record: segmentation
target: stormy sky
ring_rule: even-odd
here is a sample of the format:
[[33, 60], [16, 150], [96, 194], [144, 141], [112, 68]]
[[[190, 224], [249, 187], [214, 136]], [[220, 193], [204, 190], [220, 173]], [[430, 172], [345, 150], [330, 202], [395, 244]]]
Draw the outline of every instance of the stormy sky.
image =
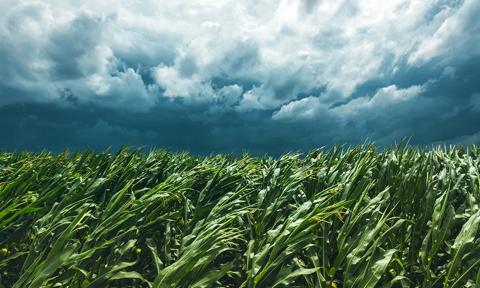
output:
[[268, 0], [108, 1], [53, 0], [47, 1], [2, 0], [0, 4], [0, 150], [64, 150], [117, 148], [122, 145], [165, 148], [176, 151], [184, 150], [199, 154], [224, 153], [278, 154], [287, 151], [306, 151], [315, 147], [337, 144], [357, 144], [369, 139], [381, 146], [390, 145], [407, 136], [413, 145], [462, 144], [480, 143], [480, 0], [403, 0], [383, 1]]

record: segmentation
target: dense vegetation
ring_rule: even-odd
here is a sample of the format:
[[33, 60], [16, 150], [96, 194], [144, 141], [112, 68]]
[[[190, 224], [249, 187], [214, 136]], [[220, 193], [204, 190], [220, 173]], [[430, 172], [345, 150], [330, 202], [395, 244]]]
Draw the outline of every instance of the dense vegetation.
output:
[[305, 156], [286, 155], [278, 159], [223, 156], [199, 157], [156, 150], [148, 154], [124, 149], [115, 154], [90, 152], [56, 155], [49, 153], [0, 153], [0, 287], [362, 287], [479, 287], [480, 239], [480, 151], [478, 147], [425, 150], [400, 147], [378, 151], [372, 145], [349, 149], [316, 150]]

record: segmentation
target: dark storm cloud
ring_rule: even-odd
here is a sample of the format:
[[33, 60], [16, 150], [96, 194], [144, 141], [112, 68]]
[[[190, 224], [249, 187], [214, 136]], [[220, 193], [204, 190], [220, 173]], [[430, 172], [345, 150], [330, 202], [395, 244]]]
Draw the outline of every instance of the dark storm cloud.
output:
[[0, 149], [99, 149], [129, 145], [191, 151], [195, 153], [227, 152], [277, 155], [288, 150], [306, 150], [323, 145], [362, 143], [366, 138], [387, 146], [404, 137], [411, 137], [411, 144], [427, 145], [442, 143], [474, 143], [480, 141], [480, 51], [477, 46], [480, 41], [480, 2], [472, 0], [408, 1], [389, 2], [378, 0], [365, 1], [360, 5], [350, 1], [246, 1], [204, 2], [200, 5], [179, 1], [169, 3], [149, 1], [133, 4], [127, 1], [114, 5], [97, 1], [79, 5], [74, 1], [7, 1], [0, 3], [0, 62]]
[[102, 26], [99, 20], [82, 14], [77, 17], [68, 25], [53, 32], [45, 49], [51, 62], [52, 67], [50, 71], [53, 79], [73, 79], [83, 77], [91, 73], [88, 69], [90, 67], [84, 67], [82, 60], [88, 60], [83, 57], [92, 57], [88, 54], [99, 44], [102, 31]]
[[160, 147], [175, 151], [180, 151], [184, 150], [199, 154], [208, 154], [214, 152], [223, 152], [240, 154], [245, 151], [256, 154], [260, 154], [268, 152], [274, 154], [288, 150], [288, 148], [298, 149], [297, 145], [292, 145], [283, 136], [271, 131], [271, 129], [278, 129], [265, 112], [252, 113], [248, 119], [241, 115], [231, 112], [221, 116], [207, 119], [203, 115], [206, 111], [205, 107], [188, 110], [183, 106], [177, 104], [155, 109], [149, 112], [138, 113], [129, 111], [121, 111], [95, 107], [68, 107], [57, 105], [33, 104], [14, 104], [0, 108], [0, 127], [3, 132], [0, 145], [3, 149], [16, 150], [30, 149], [41, 150], [47, 147], [56, 151], [61, 151], [67, 147], [72, 150], [89, 148], [99, 150], [109, 147], [116, 149], [123, 145], [142, 146], [146, 148]]

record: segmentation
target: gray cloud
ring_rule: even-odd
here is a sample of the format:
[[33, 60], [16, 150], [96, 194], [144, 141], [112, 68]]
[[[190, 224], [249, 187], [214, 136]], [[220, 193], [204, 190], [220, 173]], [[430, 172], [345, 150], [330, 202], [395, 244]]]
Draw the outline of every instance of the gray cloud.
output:
[[[358, 3], [350, 1], [233, 1], [154, 1], [110, 3], [99, 1], [7, 1], [0, 2], [0, 102], [2, 130], [12, 129], [10, 137], [0, 142], [0, 147], [92, 147], [116, 146], [120, 143], [186, 149], [198, 152], [251, 150], [257, 153], [309, 148], [338, 142], [357, 143], [369, 138], [385, 145], [405, 136], [422, 145], [464, 139], [475, 140], [480, 130], [479, 85], [480, 50], [476, 48], [480, 40], [479, 2], [474, 0], [387, 1], [373, 0]], [[63, 134], [68, 135], [56, 145], [56, 136]], [[57, 117], [46, 117], [51, 112]]]
[[50, 40], [46, 47], [46, 51], [53, 67], [51, 68], [52, 79], [74, 79], [87, 76], [98, 70], [95, 54], [95, 50], [99, 44], [101, 39], [101, 32], [102, 27], [98, 20], [83, 14], [73, 20], [68, 26], [56, 31], [50, 36]]

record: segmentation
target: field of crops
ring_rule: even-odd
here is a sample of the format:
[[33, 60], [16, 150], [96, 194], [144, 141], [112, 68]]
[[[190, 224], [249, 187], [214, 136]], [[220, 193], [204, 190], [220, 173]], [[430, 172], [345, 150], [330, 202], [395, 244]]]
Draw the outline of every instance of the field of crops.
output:
[[74, 154], [26, 153], [0, 153], [0, 287], [350, 287], [480, 287], [480, 147], [425, 150], [400, 147], [384, 150], [365, 145], [349, 149], [316, 150], [307, 155], [285, 155], [277, 159], [269, 158], [221, 156], [201, 157], [157, 151], [148, 154], [124, 149], [112, 154], [87, 152]]

